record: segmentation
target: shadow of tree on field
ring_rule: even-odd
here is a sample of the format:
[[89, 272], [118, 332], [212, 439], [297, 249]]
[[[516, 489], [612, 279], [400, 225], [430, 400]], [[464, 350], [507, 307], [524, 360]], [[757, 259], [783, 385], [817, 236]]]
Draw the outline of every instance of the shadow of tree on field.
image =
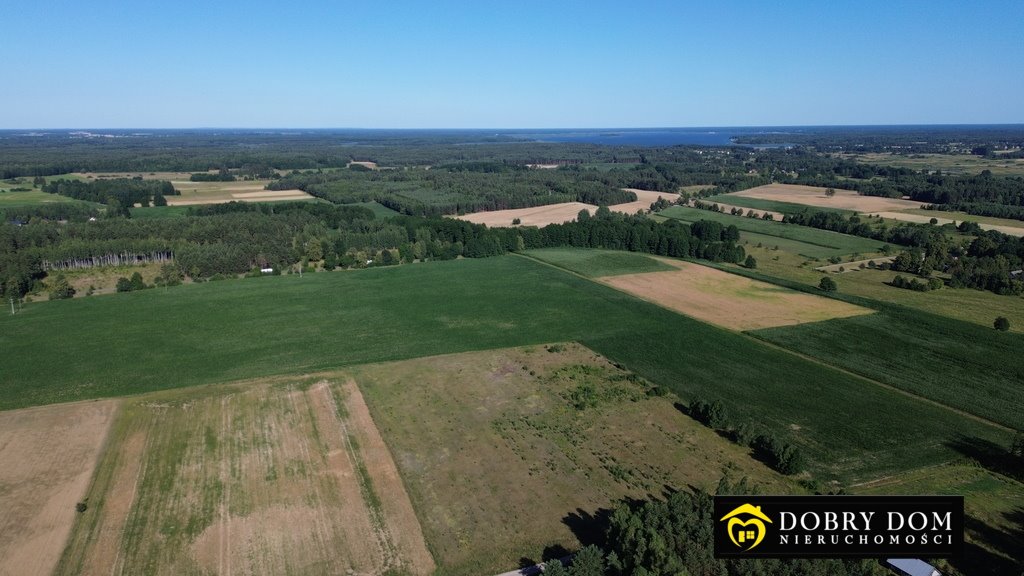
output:
[[612, 509], [601, 508], [592, 513], [578, 508], [575, 512], [571, 512], [562, 519], [563, 523], [570, 529], [583, 546], [593, 545], [604, 547]]
[[960, 435], [946, 443], [946, 446], [975, 461], [986, 469], [1015, 479], [1019, 481], [1024, 481], [1024, 459], [1011, 454], [1008, 446], [1003, 446], [992, 441], [980, 438]]

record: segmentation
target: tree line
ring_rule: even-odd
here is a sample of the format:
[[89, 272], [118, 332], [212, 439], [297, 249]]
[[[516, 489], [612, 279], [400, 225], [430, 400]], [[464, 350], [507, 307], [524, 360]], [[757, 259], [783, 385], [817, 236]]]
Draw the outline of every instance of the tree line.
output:
[[973, 288], [991, 291], [1003, 295], [1019, 295], [1024, 293], [1024, 276], [1020, 272], [1024, 264], [1024, 239], [992, 230], [984, 232], [976, 223], [962, 222], [955, 230], [963, 235], [959, 241], [951, 237], [947, 228], [928, 224], [905, 223], [892, 227], [870, 225], [857, 215], [846, 216], [835, 212], [813, 212], [808, 210], [786, 215], [782, 221], [871, 238], [885, 242], [907, 246], [888, 267], [894, 271], [915, 274], [925, 278], [924, 282], [913, 282], [909, 279], [903, 279], [894, 286], [925, 291], [939, 288], [938, 284], [930, 281], [934, 272], [944, 272], [950, 275], [949, 285], [956, 288]]
[[127, 257], [165, 260], [173, 253], [173, 264], [181, 273], [194, 279], [234, 275], [269, 267], [280, 271], [296, 265], [329, 268], [366, 266], [372, 259], [373, 265], [463, 257], [487, 257], [525, 249], [562, 246], [607, 248], [739, 263], [746, 257], [742, 247], [736, 245], [738, 230], [713, 222], [698, 222], [691, 226], [675, 221], [657, 223], [644, 217], [621, 215], [601, 206], [592, 218], [588, 212], [576, 221], [542, 227], [491, 228], [452, 218], [411, 216], [378, 219], [367, 208], [300, 202], [268, 204], [231, 203], [190, 208], [188, 215], [180, 218], [135, 220], [116, 217], [84, 222], [35, 221], [23, 226], [0, 223], [0, 289], [5, 295], [18, 298], [37, 288], [49, 268], [68, 268]]

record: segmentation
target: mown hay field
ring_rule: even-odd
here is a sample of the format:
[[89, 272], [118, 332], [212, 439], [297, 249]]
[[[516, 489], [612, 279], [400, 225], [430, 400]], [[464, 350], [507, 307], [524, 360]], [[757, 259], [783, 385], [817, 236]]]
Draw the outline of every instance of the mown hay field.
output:
[[388, 451], [373, 423], [355, 383], [340, 377], [305, 377], [163, 392], [125, 399], [104, 458], [89, 492], [89, 509], [80, 514], [57, 574], [259, 574], [432, 573], [435, 565], [424, 543], [420, 527]]

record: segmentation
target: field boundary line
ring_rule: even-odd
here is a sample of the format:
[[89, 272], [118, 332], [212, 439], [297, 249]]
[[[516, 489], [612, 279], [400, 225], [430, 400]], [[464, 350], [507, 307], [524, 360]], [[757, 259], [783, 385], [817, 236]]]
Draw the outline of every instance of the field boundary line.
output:
[[567, 269], [552, 263], [546, 262], [525, 254], [511, 253], [517, 256], [532, 260], [616, 291], [627, 296], [712, 327], [742, 336], [748, 339], [823, 367], [843, 373], [857, 379], [949, 411], [1006, 432], [1017, 432], [1014, 429], [982, 417], [945, 404], [867, 377], [807, 355], [772, 343], [747, 332], [731, 330], [704, 321], [654, 302], [643, 299], [604, 283]]

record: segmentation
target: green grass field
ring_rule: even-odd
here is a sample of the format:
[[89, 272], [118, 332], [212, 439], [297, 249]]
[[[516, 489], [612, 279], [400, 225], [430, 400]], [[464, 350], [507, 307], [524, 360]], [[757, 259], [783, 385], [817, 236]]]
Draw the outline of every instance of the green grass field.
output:
[[785, 214], [797, 212], [802, 212], [807, 210], [818, 211], [836, 212], [846, 215], [855, 214], [851, 211], [831, 208], [817, 208], [799, 204], [779, 201], [768, 200], [756, 198], [750, 198], [734, 194], [721, 194], [700, 199], [705, 202], [720, 203], [758, 210], [766, 210], [780, 212]]
[[1011, 176], [1024, 176], [1024, 159], [1014, 159], [988, 158], [965, 154], [919, 154], [909, 155], [882, 153], [867, 153], [865, 154], [849, 154], [841, 156], [863, 163], [878, 165], [910, 168], [916, 170], [941, 170], [945, 173], [964, 174], [978, 174], [985, 170], [990, 170], [994, 175]]
[[1019, 352], [1024, 346], [1024, 335], [1007, 333], [913, 310], [892, 306], [874, 314], [799, 325], [766, 329], [755, 332], [757, 336], [779, 345], [817, 358], [848, 370], [1020, 430], [1024, 430], [1024, 388], [1020, 385], [1024, 371], [1024, 357]]
[[641, 254], [626, 252], [606, 250], [582, 250], [574, 248], [549, 248], [526, 251], [526, 255], [555, 265], [589, 277], [599, 277], [648, 272], [670, 271], [676, 268]]
[[1020, 539], [1014, 540], [1013, 534], [1021, 535], [1021, 519], [1024, 512], [1024, 486], [1013, 480], [969, 464], [953, 464], [917, 470], [854, 489], [856, 494], [895, 495], [950, 494], [964, 496], [966, 519], [966, 544], [963, 559], [955, 564], [967, 573], [999, 576], [1016, 573], [1020, 565]]
[[774, 252], [776, 249], [788, 252], [794, 255], [810, 258], [823, 259], [836, 255], [834, 249], [785, 238], [752, 232], [742, 231], [740, 235], [740, 241], [749, 253], [752, 247], [760, 245]]
[[134, 207], [130, 209], [132, 218], [137, 219], [161, 219], [183, 217], [188, 214], [189, 206], [162, 206], [160, 207], [150, 207], [142, 208]]
[[345, 204], [349, 206], [358, 206], [368, 208], [373, 212], [378, 219], [387, 218], [400, 215], [400, 213], [375, 201], [367, 202]]
[[11, 188], [15, 188], [24, 187], [31, 188], [31, 183], [20, 186], [16, 185], [5, 188], [0, 187], [0, 210], [7, 208], [18, 208], [53, 203], [77, 203], [90, 205], [94, 204], [73, 199], [68, 197], [55, 194], [50, 194], [37, 189], [26, 191], [11, 191]]
[[719, 222], [725, 225], [734, 225], [742, 232], [749, 232], [797, 241], [817, 246], [821, 249], [820, 255], [804, 254], [810, 257], [817, 257], [858, 253], [863, 254], [878, 252], [883, 243], [869, 239], [801, 226], [731, 215], [723, 213], [680, 206], [673, 206], [658, 213], [660, 216], [688, 222], [695, 222], [699, 220], [709, 220]]
[[[692, 320], [614, 290], [526, 258], [511, 256], [342, 272], [256, 278], [27, 305], [20, 314], [0, 316], [0, 372], [0, 405], [2, 409], [284, 374], [297, 374], [344, 366], [456, 352], [575, 340], [686, 398], [722, 399], [735, 422], [755, 421], [789, 436], [810, 453], [814, 475], [825, 480], [859, 481], [956, 458], [960, 453], [950, 444], [965, 436], [1008, 445], [1009, 433], [781, 351], [745, 336]], [[893, 427], [908, 420], [915, 424], [892, 436]], [[53, 348], [54, 334], [60, 334], [60, 349]]]
[[[943, 288], [937, 291], [919, 292], [897, 288], [887, 285], [897, 273], [883, 270], [863, 269], [830, 276], [838, 284], [840, 293], [859, 296], [886, 303], [898, 304], [991, 328], [996, 316], [1004, 316], [1010, 319], [1012, 332], [1024, 332], [1024, 297], [1004, 296], [983, 290]], [[783, 244], [766, 242], [761, 249], [749, 244], [744, 246], [747, 252], [755, 257], [758, 263], [758, 271], [768, 276], [799, 282], [811, 286], [817, 285], [824, 273], [813, 269], [822, 262], [807, 263], [807, 259], [796, 254], [787, 252]], [[771, 250], [777, 244], [781, 250]], [[741, 239], [748, 237], [741, 233]]]

